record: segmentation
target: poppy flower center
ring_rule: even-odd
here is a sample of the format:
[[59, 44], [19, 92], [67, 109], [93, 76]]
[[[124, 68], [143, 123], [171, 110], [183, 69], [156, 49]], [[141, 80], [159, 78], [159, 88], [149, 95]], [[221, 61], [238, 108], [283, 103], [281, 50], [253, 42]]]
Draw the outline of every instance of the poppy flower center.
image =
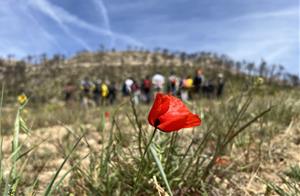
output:
[[156, 127], [160, 124], [160, 120], [158, 119], [156, 119], [154, 123], [154, 127]]

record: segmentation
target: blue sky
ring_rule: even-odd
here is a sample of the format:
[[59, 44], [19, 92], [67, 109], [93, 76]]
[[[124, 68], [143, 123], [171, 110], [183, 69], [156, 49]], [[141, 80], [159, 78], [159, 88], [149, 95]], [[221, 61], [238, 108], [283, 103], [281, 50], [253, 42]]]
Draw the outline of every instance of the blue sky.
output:
[[228, 55], [236, 60], [245, 60], [259, 63], [262, 58], [270, 64], [283, 64], [289, 72], [300, 73], [299, 55], [300, 40], [299, 33], [299, 0], [293, 0], [0, 0], [0, 57], [9, 54], [14, 54], [18, 57], [23, 57], [29, 54], [37, 55], [45, 52], [51, 55], [59, 52], [70, 56], [81, 49], [94, 50], [98, 49], [100, 44], [121, 49], [127, 48], [128, 45], [137, 46], [152, 49], [156, 47], [165, 47], [175, 51], [182, 50], [189, 52], [204, 51], [210, 51]]

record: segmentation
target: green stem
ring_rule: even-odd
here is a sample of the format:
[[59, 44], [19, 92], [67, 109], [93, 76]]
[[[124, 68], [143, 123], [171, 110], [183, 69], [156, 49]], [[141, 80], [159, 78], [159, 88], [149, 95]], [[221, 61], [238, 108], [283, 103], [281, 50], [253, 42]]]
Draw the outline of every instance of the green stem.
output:
[[154, 137], [157, 131], [157, 130], [156, 126], [149, 141], [147, 145], [143, 154], [142, 161], [143, 163], [146, 154], [150, 145], [151, 144]]
[[17, 115], [15, 120], [15, 124], [13, 136], [13, 140], [12, 151], [14, 154], [12, 158], [13, 165], [12, 168], [12, 176], [14, 180], [17, 176], [16, 165], [17, 159], [19, 155], [19, 140], [20, 124], [20, 107], [17, 112]]
[[170, 186], [165, 173], [161, 163], [158, 155], [156, 151], [153, 146], [152, 144], [150, 147], [150, 151], [153, 156], [154, 159], [158, 168], [162, 178], [166, 186], [170, 196], [173, 196], [173, 194], [171, 190]]
[[135, 192], [135, 188], [138, 181], [139, 182], [141, 175], [142, 170], [145, 160], [145, 156], [148, 150], [150, 145], [152, 142], [155, 135], [157, 131], [157, 130], [156, 126], [155, 128], [148, 143], [145, 148], [145, 150], [143, 154], [142, 159], [140, 163], [138, 172], [137, 177], [134, 183], [134, 189], [133, 189]]
[[171, 137], [171, 141], [170, 142], [169, 147], [166, 154], [166, 164], [165, 162], [166, 166], [165, 165], [167, 171], [169, 168], [169, 164], [170, 166], [169, 162], [171, 158], [171, 155], [173, 150], [172, 147], [173, 149], [173, 144], [175, 143], [177, 135], [177, 132], [173, 132]]
[[138, 134], [138, 139], [139, 151], [141, 157], [142, 155], [142, 125], [138, 118], [137, 109], [136, 111], [135, 103], [133, 101], [133, 96], [131, 92], [130, 94], [130, 101], [132, 108], [135, 119], [135, 123], [136, 122], [139, 133]]

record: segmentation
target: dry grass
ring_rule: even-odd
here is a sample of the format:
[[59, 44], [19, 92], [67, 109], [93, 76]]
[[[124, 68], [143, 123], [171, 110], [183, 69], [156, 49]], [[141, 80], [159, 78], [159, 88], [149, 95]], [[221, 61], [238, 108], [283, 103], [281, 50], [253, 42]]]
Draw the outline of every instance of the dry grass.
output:
[[[187, 104], [195, 112], [201, 114], [203, 121], [202, 126], [192, 129], [185, 129], [173, 134], [159, 133], [154, 140], [155, 148], [171, 188], [174, 195], [275, 195], [282, 189], [284, 193], [291, 195], [299, 189], [297, 181], [294, 189], [290, 188], [288, 183], [294, 183], [285, 173], [297, 180], [297, 172], [290, 168], [299, 166], [300, 136], [300, 106], [297, 92], [291, 90], [288, 95], [284, 92], [278, 92], [276, 96], [269, 96], [267, 92], [261, 92], [261, 88], [254, 91], [240, 92], [236, 91], [222, 100], [208, 100], [204, 99]], [[68, 160], [59, 173], [51, 190], [54, 195], [66, 195], [70, 193], [77, 195], [167, 195], [167, 188], [151, 155], [147, 155], [141, 178], [136, 181], [139, 166], [141, 162], [140, 146], [143, 152], [152, 129], [145, 120], [150, 106], [140, 105], [135, 108], [137, 115], [135, 116], [129, 101], [124, 99], [124, 103], [117, 107], [103, 107], [84, 110], [76, 106], [69, 108], [58, 102], [40, 105], [27, 105], [20, 114], [30, 129], [29, 134], [21, 131], [18, 136], [21, 147], [18, 155], [28, 152], [18, 160], [17, 168], [20, 175], [16, 191], [17, 195], [43, 194], [63, 161]], [[11, 141], [15, 139], [11, 133], [14, 128], [13, 124], [17, 106], [4, 105], [1, 116], [3, 136], [3, 156], [1, 156], [3, 173], [1, 190], [3, 193], [5, 181], [14, 182], [9, 180], [12, 154]], [[269, 105], [277, 106], [263, 116], [258, 116], [263, 110], [268, 109]], [[85, 133], [74, 152], [70, 151], [83, 133]], [[104, 114], [108, 110], [111, 114], [110, 119], [105, 119]], [[289, 181], [283, 181], [282, 176]], [[20, 169], [25, 162], [24, 169]], [[70, 153], [70, 158], [66, 159]]]

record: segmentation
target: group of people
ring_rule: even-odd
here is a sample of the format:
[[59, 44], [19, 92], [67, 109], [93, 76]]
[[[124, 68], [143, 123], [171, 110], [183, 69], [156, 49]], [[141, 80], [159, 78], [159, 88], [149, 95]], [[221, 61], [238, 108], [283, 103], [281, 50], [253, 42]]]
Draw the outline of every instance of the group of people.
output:
[[[219, 73], [216, 79], [212, 80], [206, 80], [202, 70], [197, 69], [194, 77], [189, 75], [182, 78], [177, 76], [175, 72], [171, 72], [167, 78], [162, 73], [157, 73], [151, 77], [152, 76], [147, 76], [139, 82], [135, 79], [131, 77], [127, 78], [121, 85], [117, 86], [117, 84], [108, 80], [102, 80], [98, 79], [94, 81], [90, 81], [88, 78], [84, 78], [80, 83], [80, 99], [82, 105], [88, 105], [89, 103], [97, 105], [102, 105], [115, 104], [117, 97], [117, 93], [121, 91], [123, 97], [131, 97], [133, 102], [136, 104], [143, 102], [149, 104], [157, 92], [164, 92], [180, 98], [184, 101], [195, 99], [202, 97], [212, 98], [215, 97], [220, 98], [223, 94], [225, 82], [223, 74]], [[66, 84], [64, 89], [65, 97], [65, 101], [68, 102], [73, 99], [77, 87], [70, 82]]]

